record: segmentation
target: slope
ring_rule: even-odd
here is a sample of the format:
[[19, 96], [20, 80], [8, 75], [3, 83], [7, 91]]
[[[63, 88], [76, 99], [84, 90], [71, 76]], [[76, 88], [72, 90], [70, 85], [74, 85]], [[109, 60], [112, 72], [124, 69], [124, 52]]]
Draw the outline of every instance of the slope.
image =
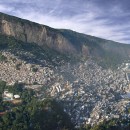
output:
[[73, 56], [83, 60], [86, 60], [86, 58], [90, 57], [95, 60], [101, 65], [105, 67], [116, 67], [123, 62], [127, 62], [129, 60], [130, 54], [130, 45], [123, 44], [112, 41], [99, 38], [79, 33], [70, 30], [60, 29], [54, 29], [44, 25], [39, 24], [26, 20], [0, 13], [0, 34], [8, 36], [13, 37], [16, 39], [25, 43], [31, 43], [30, 45], [35, 43], [36, 44], [44, 49], [49, 48], [49, 53], [52, 53], [52, 50], [60, 53], [61, 54], [69, 55], [69, 57]]

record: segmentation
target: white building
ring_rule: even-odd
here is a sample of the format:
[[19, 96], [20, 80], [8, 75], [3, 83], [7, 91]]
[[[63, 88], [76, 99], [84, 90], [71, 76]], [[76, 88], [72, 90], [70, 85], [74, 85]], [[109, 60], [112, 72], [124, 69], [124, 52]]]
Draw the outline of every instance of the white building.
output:
[[21, 97], [18, 95], [14, 95], [15, 100], [16, 99], [19, 99]]
[[8, 90], [5, 90], [3, 94], [3, 101], [8, 101], [13, 100], [13, 93], [9, 93]]

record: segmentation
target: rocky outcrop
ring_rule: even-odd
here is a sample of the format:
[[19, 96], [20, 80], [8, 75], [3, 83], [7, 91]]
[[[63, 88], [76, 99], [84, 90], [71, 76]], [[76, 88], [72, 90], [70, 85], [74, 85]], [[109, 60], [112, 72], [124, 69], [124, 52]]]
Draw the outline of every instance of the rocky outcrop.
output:
[[32, 43], [36, 43], [42, 47], [47, 46], [53, 49], [63, 53], [69, 52], [70, 53], [76, 53], [77, 51], [73, 45], [63, 36], [57, 31], [59, 30], [53, 29], [51, 28], [46, 26], [31, 22], [27, 20], [25, 20], [11, 16], [1, 13], [0, 14], [0, 33], [6, 35], [12, 36], [19, 40], [21, 40], [25, 42]]

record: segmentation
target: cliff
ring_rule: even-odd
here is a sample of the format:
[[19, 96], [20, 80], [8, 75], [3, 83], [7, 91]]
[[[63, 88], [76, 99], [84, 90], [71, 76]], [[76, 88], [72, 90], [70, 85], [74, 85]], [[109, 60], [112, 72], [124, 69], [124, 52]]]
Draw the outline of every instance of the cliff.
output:
[[65, 53], [67, 52], [76, 53], [77, 51], [73, 45], [64, 37], [56, 30], [49, 27], [25, 20], [11, 16], [1, 13], [0, 14], [0, 34], [2, 34], [12, 36], [19, 40], [22, 40], [23, 42], [32, 43], [36, 43], [41, 46], [44, 47], [46, 45], [51, 48], [60, 52]]
[[104, 66], [114, 66], [118, 63], [127, 62], [130, 58], [130, 45], [126, 44], [123, 44], [108, 40], [103, 39], [88, 35], [75, 32], [71, 30], [63, 29], [57, 29], [51, 28], [47, 26], [39, 24], [26, 20], [12, 16], [7, 15], [2, 13], [0, 13], [0, 34], [3, 35], [14, 37], [16, 39], [20, 41], [22, 41], [26, 44], [30, 43], [34, 43], [41, 47], [45, 49], [46, 47], [50, 48], [50, 49], [49, 53], [53, 53], [50, 51], [54, 50], [55, 52], [55, 50], [63, 54], [67, 55], [71, 54], [71, 56], [74, 55], [74, 57], [77, 57], [81, 59], [85, 57], [90, 57], [94, 59], [96, 61], [100, 63]]

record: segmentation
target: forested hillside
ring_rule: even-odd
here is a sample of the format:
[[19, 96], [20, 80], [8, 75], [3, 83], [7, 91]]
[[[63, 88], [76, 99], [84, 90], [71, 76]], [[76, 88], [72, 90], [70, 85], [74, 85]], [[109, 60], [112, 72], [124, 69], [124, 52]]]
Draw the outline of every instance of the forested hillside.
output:
[[62, 130], [66, 130], [64, 129], [70, 130], [74, 129], [74, 127], [70, 120], [69, 116], [64, 112], [62, 107], [59, 103], [52, 99], [46, 99], [42, 101], [38, 101], [38, 99], [34, 96], [35, 94], [32, 90], [28, 90], [24, 88], [24, 84], [20, 84], [16, 83], [15, 84], [14, 86], [7, 86], [5, 81], [0, 81], [0, 94], [1, 96], [7, 88], [9, 92], [15, 94], [19, 94], [20, 96], [20, 100], [22, 101], [15, 103], [17, 102], [11, 101], [3, 101], [2, 97], [0, 97], [0, 130], [44, 130], [55, 130], [59, 129]]
[[[110, 68], [115, 68], [120, 64], [123, 62], [128, 60], [130, 56], [130, 45], [123, 44], [95, 37], [80, 33], [65, 29], [54, 29], [44, 25], [39, 24], [26, 20], [0, 13], [0, 21], [1, 25], [0, 30], [0, 34], [3, 35], [9, 36], [14, 38], [25, 43], [29, 43], [33, 46], [32, 42], [39, 46], [45, 50], [51, 49], [48, 52], [48, 56], [51, 54], [49, 53], [58, 52], [61, 54], [72, 56], [74, 56], [70, 59], [73, 59], [73, 57], [77, 57], [78, 59], [85, 60], [90, 57], [97, 61], [98, 63], [104, 67]], [[25, 44], [28, 49], [32, 46], [28, 46]], [[41, 52], [39, 52], [40, 56]], [[3, 44], [5, 44], [4, 41]]]

